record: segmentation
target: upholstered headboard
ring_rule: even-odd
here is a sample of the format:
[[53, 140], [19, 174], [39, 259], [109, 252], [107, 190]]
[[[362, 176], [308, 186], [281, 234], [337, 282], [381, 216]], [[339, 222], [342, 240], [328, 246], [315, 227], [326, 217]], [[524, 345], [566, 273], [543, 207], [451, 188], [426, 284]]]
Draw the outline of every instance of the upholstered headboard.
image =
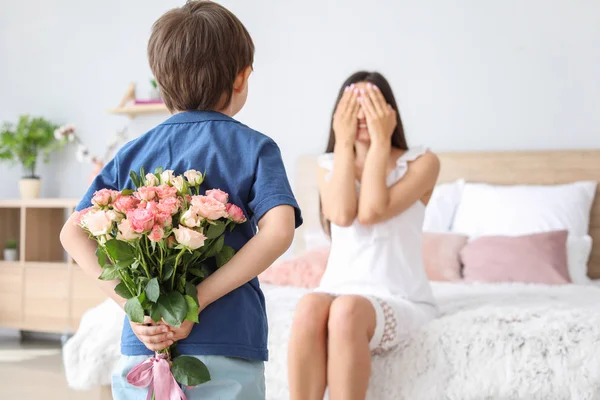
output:
[[[448, 182], [461, 178], [471, 182], [482, 182], [500, 185], [531, 184], [545, 185], [566, 183], [584, 180], [592, 180], [600, 182], [600, 150], [560, 150], [556, 151], [512, 151], [490, 152], [460, 152], [438, 153], [442, 164], [438, 183]], [[318, 192], [316, 178], [316, 156], [306, 156], [300, 158], [296, 167], [295, 192], [303, 212], [305, 223], [297, 233], [295, 247], [296, 253], [305, 249], [304, 236], [305, 231], [319, 228], [318, 205]], [[591, 212], [590, 234], [593, 240], [593, 248], [589, 263], [589, 276], [600, 280], [600, 197], [597, 193]]]

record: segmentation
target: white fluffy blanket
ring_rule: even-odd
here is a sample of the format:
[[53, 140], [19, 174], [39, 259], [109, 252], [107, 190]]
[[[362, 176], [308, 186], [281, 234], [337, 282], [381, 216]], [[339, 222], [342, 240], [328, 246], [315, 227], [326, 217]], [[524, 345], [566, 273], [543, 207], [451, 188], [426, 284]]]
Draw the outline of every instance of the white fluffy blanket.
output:
[[[515, 399], [538, 400], [571, 399], [586, 400], [600, 399], [600, 289], [594, 286], [554, 286], [515, 284], [490, 284], [472, 285], [435, 283], [433, 287], [442, 312], [442, 317], [428, 324], [402, 347], [386, 355], [374, 358], [368, 398], [372, 400], [415, 400], [504, 400]], [[81, 330], [65, 345], [65, 365], [69, 382], [74, 387], [83, 388], [96, 384], [109, 382], [110, 368], [118, 357], [118, 334], [109, 334], [103, 330], [113, 323], [112, 332], [119, 331], [121, 323], [108, 317], [109, 313], [121, 315], [104, 304], [86, 314]], [[284, 400], [288, 398], [286, 370], [287, 345], [294, 307], [306, 290], [265, 285], [270, 327], [269, 342], [271, 361], [266, 365], [268, 400]]]

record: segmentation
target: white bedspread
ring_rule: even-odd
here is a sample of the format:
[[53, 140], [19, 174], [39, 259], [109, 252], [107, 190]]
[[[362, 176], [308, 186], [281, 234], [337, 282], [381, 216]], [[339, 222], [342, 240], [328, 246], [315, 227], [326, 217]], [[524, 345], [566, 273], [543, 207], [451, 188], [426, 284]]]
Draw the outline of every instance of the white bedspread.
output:
[[[384, 356], [375, 357], [368, 398], [372, 400], [445, 400], [569, 399], [587, 400], [600, 399], [600, 289], [594, 286], [555, 286], [512, 284], [492, 284], [472, 285], [435, 283], [433, 287], [443, 317], [428, 324], [402, 347]], [[64, 359], [67, 378], [71, 386], [82, 389], [110, 382], [110, 370], [120, 355], [115, 340], [122, 326], [121, 311], [108, 302], [88, 312], [77, 334], [64, 346]], [[269, 343], [271, 361], [266, 365], [268, 400], [288, 400], [286, 368], [287, 344], [294, 308], [300, 297], [308, 291], [302, 289], [264, 285], [269, 317], [270, 332]]]

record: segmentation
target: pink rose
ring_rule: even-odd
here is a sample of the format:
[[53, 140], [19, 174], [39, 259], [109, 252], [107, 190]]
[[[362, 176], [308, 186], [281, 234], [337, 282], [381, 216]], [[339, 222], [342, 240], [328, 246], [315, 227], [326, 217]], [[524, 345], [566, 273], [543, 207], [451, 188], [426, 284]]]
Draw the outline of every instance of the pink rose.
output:
[[150, 201], [155, 199], [157, 192], [155, 187], [153, 186], [143, 186], [139, 188], [135, 194], [135, 196], [139, 199], [143, 201]]
[[145, 209], [141, 209], [139, 208], [128, 212], [127, 217], [130, 223], [133, 230], [138, 233], [142, 233], [150, 231], [154, 225], [155, 219], [155, 215], [152, 211]]
[[161, 200], [169, 198], [175, 198], [177, 195], [177, 188], [169, 186], [165, 184], [164, 184], [155, 188], [158, 196]]
[[172, 225], [172, 218], [171, 214], [167, 213], [158, 213], [155, 218], [155, 222], [161, 227], [168, 227]]
[[196, 208], [199, 215], [207, 219], [212, 220], [217, 220], [221, 218], [227, 217], [226, 206], [221, 202], [212, 197], [204, 196], [193, 196], [191, 202], [192, 206]]
[[116, 200], [120, 193], [119, 192], [107, 189], [102, 189], [94, 193], [91, 203], [99, 207], [103, 207], [108, 205]]
[[106, 211], [100, 210], [94, 210], [85, 214], [82, 219], [82, 223], [83, 227], [87, 229], [92, 235], [97, 237], [102, 236], [107, 234], [111, 231], [113, 224], [112, 220]]
[[127, 241], [139, 239], [142, 235], [134, 231], [129, 220], [125, 219], [119, 223], [118, 228], [119, 234], [117, 235], [117, 239]]
[[229, 218], [233, 221], [239, 224], [246, 222], [246, 218], [241, 208], [233, 204], [229, 203], [226, 207], [227, 213], [229, 214]]
[[152, 212], [154, 214], [158, 213], [159, 212], [158, 205], [159, 203], [155, 201], [150, 201], [145, 203], [145, 209]]
[[163, 239], [164, 235], [164, 231], [162, 227], [155, 225], [152, 230], [149, 236], [148, 237], [151, 241], [156, 242], [158, 242]]
[[180, 220], [181, 224], [182, 224], [189, 228], [199, 227], [203, 219], [198, 213], [198, 208], [193, 206], [180, 216]]
[[178, 228], [174, 228], [173, 232], [177, 241], [177, 242], [190, 249], [193, 250], [197, 249], [203, 246], [206, 238], [203, 234], [194, 230], [184, 227], [180, 227]]
[[173, 215], [177, 213], [181, 204], [179, 199], [174, 197], [170, 197], [160, 200], [160, 201], [158, 205], [158, 209], [160, 212], [167, 213], [171, 215]]
[[131, 210], [136, 208], [140, 201], [136, 198], [132, 196], [126, 196], [120, 195], [116, 200], [113, 205], [116, 210], [124, 214]]
[[219, 189], [212, 189], [214, 190], [209, 190], [206, 192], [206, 196], [211, 197], [219, 201], [225, 205], [228, 201], [228, 193], [224, 192]]

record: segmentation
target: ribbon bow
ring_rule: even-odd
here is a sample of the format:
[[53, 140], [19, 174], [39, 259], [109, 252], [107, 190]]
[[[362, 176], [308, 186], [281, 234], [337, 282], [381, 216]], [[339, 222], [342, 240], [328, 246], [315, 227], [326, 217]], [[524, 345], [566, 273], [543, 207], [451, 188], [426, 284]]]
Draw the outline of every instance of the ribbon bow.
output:
[[187, 398], [176, 381], [172, 374], [167, 354], [155, 354], [155, 356], [144, 361], [133, 368], [127, 375], [127, 381], [132, 385], [139, 388], [148, 387], [148, 394], [146, 400], [151, 400], [153, 392], [156, 400], [187, 400]]

